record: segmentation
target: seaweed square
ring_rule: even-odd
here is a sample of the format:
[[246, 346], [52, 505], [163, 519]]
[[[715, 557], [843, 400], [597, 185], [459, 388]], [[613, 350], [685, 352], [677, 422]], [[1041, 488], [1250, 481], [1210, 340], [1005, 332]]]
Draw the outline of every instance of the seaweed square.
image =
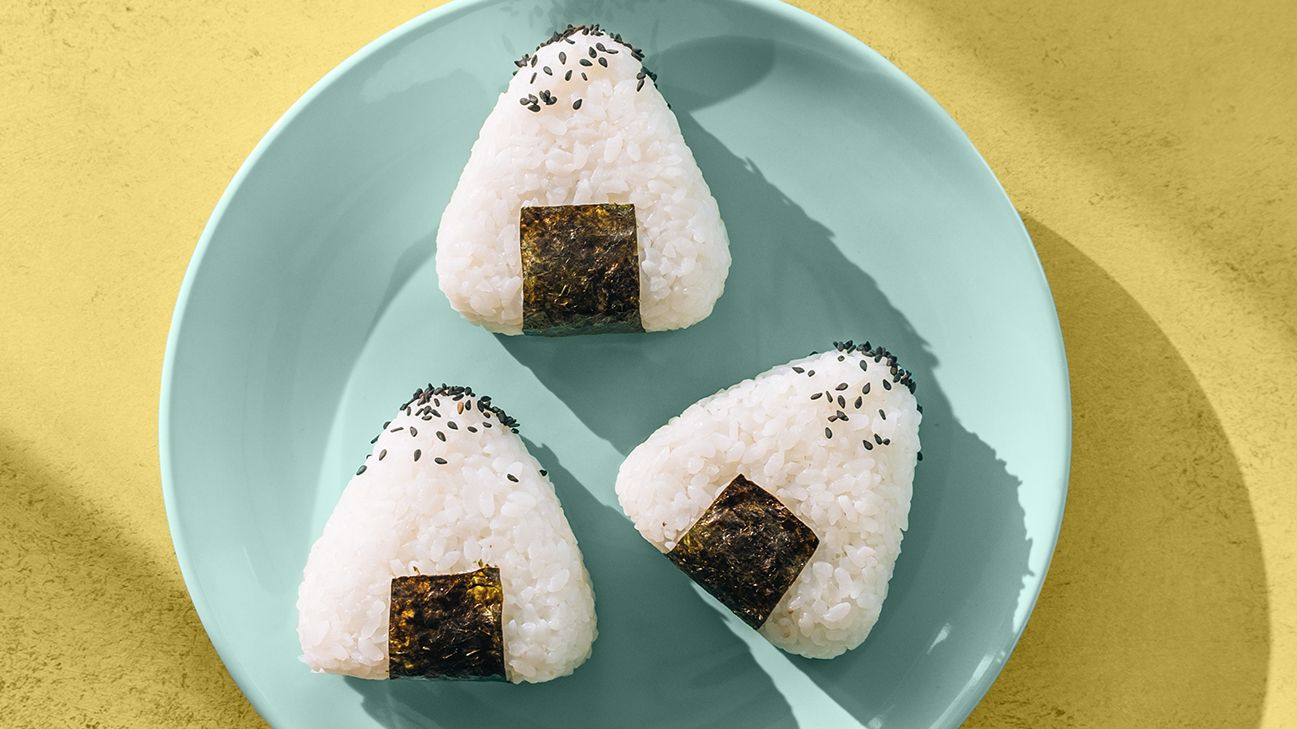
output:
[[634, 205], [611, 204], [522, 207], [520, 214], [520, 251], [523, 279], [523, 333], [551, 336], [643, 331], [640, 315], [639, 257]]
[[483, 680], [506, 680], [503, 644], [502, 621], [503, 592], [498, 568], [486, 566], [473, 572], [445, 575], [418, 575], [397, 577], [392, 580], [389, 619], [389, 677], [394, 678], [406, 677]]
[[820, 541], [814, 532], [775, 497], [740, 474], [718, 496], [667, 555], [672, 562], [754, 629], [761, 626], [812, 556]]

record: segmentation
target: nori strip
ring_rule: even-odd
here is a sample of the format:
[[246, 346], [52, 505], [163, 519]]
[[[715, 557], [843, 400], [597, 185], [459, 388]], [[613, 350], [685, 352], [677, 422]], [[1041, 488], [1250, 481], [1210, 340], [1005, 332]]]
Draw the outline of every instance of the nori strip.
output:
[[506, 680], [502, 628], [503, 591], [498, 567], [485, 566], [475, 571], [446, 575], [418, 575], [398, 577], [392, 579], [389, 618], [389, 677], [394, 678], [406, 677], [483, 680]]
[[722, 492], [666, 556], [697, 583], [753, 628], [760, 628], [783, 595], [791, 586], [818, 546], [819, 540], [812, 530], [773, 496], [740, 474]]
[[522, 207], [520, 214], [520, 250], [523, 278], [523, 333], [550, 336], [643, 331], [640, 315], [639, 259], [634, 205], [626, 204]]

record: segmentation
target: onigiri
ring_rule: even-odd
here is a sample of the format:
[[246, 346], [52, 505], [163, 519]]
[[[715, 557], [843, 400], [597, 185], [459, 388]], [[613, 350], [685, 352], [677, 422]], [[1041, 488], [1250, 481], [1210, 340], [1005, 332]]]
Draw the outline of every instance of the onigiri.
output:
[[617, 474], [616, 491], [621, 505], [641, 535], [718, 600], [779, 648], [807, 657], [829, 659], [861, 644], [877, 621], [907, 525], [916, 463], [920, 458], [918, 430], [922, 417], [912, 378], [885, 349], [845, 341], [830, 351], [783, 364], [695, 403], [659, 429], [630, 453]]
[[371, 679], [406, 677], [541, 682], [567, 675], [588, 658], [596, 633], [593, 593], [579, 548], [547, 475], [520, 440], [514, 420], [490, 401], [464, 386], [429, 386], [416, 391], [374, 439], [372, 450], [347, 485], [310, 553], [298, 594], [298, 630], [303, 660], [312, 670]]
[[457, 185], [443, 213], [437, 234], [436, 265], [440, 287], [453, 307], [468, 319], [498, 333], [553, 335], [669, 330], [687, 327], [707, 317], [723, 290], [730, 263], [727, 234], [716, 202], [642, 53], [620, 36], [594, 25], [569, 26], [517, 61], [514, 76], [487, 117]]

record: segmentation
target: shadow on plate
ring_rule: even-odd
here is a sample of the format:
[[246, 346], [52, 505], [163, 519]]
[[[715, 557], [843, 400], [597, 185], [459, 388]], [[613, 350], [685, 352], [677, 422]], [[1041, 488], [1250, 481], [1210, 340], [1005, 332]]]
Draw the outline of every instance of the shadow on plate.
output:
[[[693, 401], [777, 364], [848, 338], [884, 343], [915, 373], [925, 413], [922, 435], [926, 457], [917, 476], [909, 531], [880, 621], [864, 647], [832, 661], [792, 660], [822, 694], [864, 724], [884, 716], [914, 681], [995, 670], [1014, 631], [1012, 618], [1027, 571], [1028, 544], [1015, 479], [988, 446], [954, 420], [949, 402], [932, 377], [937, 361], [920, 336], [868, 275], [842, 255], [830, 232], [770, 182], [752, 162], [736, 156], [692, 118], [693, 105], [732, 95], [761, 76], [731, 68], [736, 58], [721, 44], [686, 44], [655, 55], [662, 68], [685, 62], [718, 68], [717, 74], [687, 76], [690, 88], [673, 88], [664, 74], [664, 95], [676, 100], [681, 127], [725, 215], [734, 259], [725, 294], [708, 320], [681, 332], [557, 339], [500, 337], [501, 344], [598, 435], [624, 454]], [[723, 719], [744, 727], [783, 727], [797, 724], [789, 705], [807, 697], [783, 696], [743, 643], [679, 573], [636, 533], [624, 516], [600, 504], [547, 451], [531, 447], [550, 471], [594, 579], [601, 630], [591, 661], [569, 678], [538, 686], [350, 682], [371, 715], [387, 726], [465, 727], [500, 721], [571, 728], [615, 725], [627, 717], [664, 726], [706, 726]], [[954, 631], [949, 622], [951, 600], [974, 603], [976, 616]]]
[[[792, 660], [826, 695], [864, 724], [882, 715], [907, 682], [927, 675], [936, 661], [968, 676], [997, 667], [1006, 657], [1002, 648], [1015, 632], [1011, 621], [1027, 569], [1028, 544], [1017, 492], [1020, 483], [986, 444], [955, 421], [948, 401], [931, 376], [937, 362], [920, 335], [882, 293], [873, 279], [841, 254], [830, 232], [772, 184], [752, 162], [737, 157], [693, 119], [688, 106], [677, 106], [681, 126], [726, 217], [734, 260], [726, 290], [711, 317], [688, 330], [656, 334], [553, 339], [501, 337], [504, 347], [567, 405], [591, 429], [624, 454], [695, 400], [806, 352], [827, 349], [835, 339], [868, 339], [888, 345], [915, 374], [925, 412], [922, 434], [926, 458], [917, 475], [910, 530], [880, 622], [863, 648], [831, 661]], [[968, 630], [955, 630], [934, 611], [922, 608], [943, 596], [977, 601], [977, 613], [995, 617]], [[692, 62], [719, 66], [721, 83], [745, 77], [724, 73], [725, 58], [697, 59], [700, 49], [690, 47]], [[681, 99], [722, 97], [734, 89], [698, 89]], [[673, 63], [670, 51], [661, 54], [664, 67]]]

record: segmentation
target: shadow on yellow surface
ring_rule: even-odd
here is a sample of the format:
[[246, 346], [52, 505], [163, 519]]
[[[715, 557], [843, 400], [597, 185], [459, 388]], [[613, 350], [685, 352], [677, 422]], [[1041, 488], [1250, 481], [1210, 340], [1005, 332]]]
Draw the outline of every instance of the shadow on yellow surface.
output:
[[[1256, 524], [1240, 469], [1210, 404], [1182, 357], [1137, 302], [1091, 259], [1037, 220], [1025, 218], [1050, 278], [1067, 345], [1074, 402], [1074, 444], [1069, 499], [1058, 550], [1029, 628], [1002, 675], [966, 725], [971, 727], [1110, 726], [1133, 727], [1256, 727], [1260, 723], [1268, 672], [1269, 632], [1265, 575]], [[1218, 365], [1231, 367], [1227, 339], [1202, 344], [1220, 350]]]
[[7, 438], [0, 441], [0, 558], [3, 562], [0, 585], [0, 725], [12, 727], [85, 726], [126, 726], [145, 721], [155, 726], [259, 725], [258, 719], [214, 655], [168, 553], [165, 563], [130, 547], [136, 540], [123, 516], [68, 496], [77, 481], [103, 479], [94, 490], [114, 492], [113, 473], [93, 473], [93, 467], [71, 463], [58, 469], [46, 468], [28, 455], [28, 449]]

